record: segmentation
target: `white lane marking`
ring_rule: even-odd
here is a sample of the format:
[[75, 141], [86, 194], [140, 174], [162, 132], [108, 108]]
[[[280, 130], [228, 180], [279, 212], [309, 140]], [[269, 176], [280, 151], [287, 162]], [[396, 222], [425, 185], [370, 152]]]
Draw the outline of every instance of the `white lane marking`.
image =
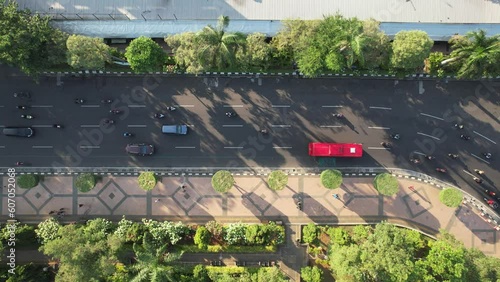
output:
[[96, 128], [100, 127], [100, 125], [81, 125], [82, 128]]
[[0, 146], [0, 149], [4, 149], [6, 147], [4, 146]]
[[98, 108], [101, 106], [99, 105], [81, 105], [82, 108]]
[[473, 177], [474, 177], [476, 176], [471, 173], [465, 170], [463, 170], [463, 172]]
[[322, 125], [319, 127], [324, 128], [336, 128], [341, 127], [343, 126], [328, 125]]
[[473, 131], [474, 133], [478, 135], [491, 142], [495, 144], [497, 144], [497, 143], [481, 134], [475, 131]]
[[5, 106], [4, 105], [0, 105], [0, 108], [4, 108]]
[[381, 150], [388, 150], [391, 148], [379, 147], [368, 147], [368, 149]]
[[33, 108], [51, 108], [54, 106], [52, 105], [33, 105], [29, 107]]
[[53, 148], [53, 146], [32, 146], [33, 149], [49, 149]]
[[419, 132], [416, 133], [419, 135], [420, 135], [432, 138], [438, 140], [440, 140], [440, 138], [435, 137], [431, 135], [426, 134]]
[[341, 108], [344, 106], [338, 105], [324, 105], [321, 107], [326, 108]]
[[290, 105], [272, 105], [273, 108], [286, 108], [290, 107]]
[[291, 127], [291, 125], [271, 125], [271, 127], [283, 127], [281, 128], [286, 127]]
[[138, 127], [143, 128], [148, 127], [145, 125], [127, 125], [127, 127], [140, 128]]
[[367, 127], [370, 129], [379, 129], [388, 130], [391, 128], [387, 127]]
[[223, 127], [243, 127], [243, 125], [223, 125]]
[[442, 118], [431, 115], [423, 113], [421, 113], [419, 114], [425, 116], [440, 120], [445, 120]]
[[100, 148], [100, 146], [80, 146], [80, 148], [85, 149], [93, 149]]
[[427, 155], [423, 153], [418, 151], [415, 151], [412, 153], [425, 156]]
[[230, 146], [226, 147], [226, 146], [223, 148], [228, 149], [243, 149], [243, 147], [232, 147]]
[[186, 125], [189, 127], [194, 127], [194, 125], [188, 124]]
[[277, 146], [273, 146], [274, 149], [292, 149], [292, 147], [291, 147], [283, 146], [285, 147]]
[[188, 108], [192, 108], [195, 106], [193, 105], [184, 105], [181, 104], [177, 105], [174, 106], [178, 107]]
[[225, 105], [222, 107], [227, 108], [242, 108], [245, 106], [243, 105]]
[[129, 108], [143, 108], [147, 106], [145, 105], [137, 105], [131, 104], [133, 105], [128, 105]]
[[471, 153], [472, 156], [488, 164], [489, 164], [491, 163], [482, 158], [476, 155]]
[[368, 108], [375, 109], [388, 110], [392, 110], [392, 108], [385, 107], [381, 107], [371, 106]]
[[53, 127], [53, 125], [33, 125], [30, 127], [37, 128], [46, 128]]
[[174, 148], [179, 149], [195, 149], [195, 147], [193, 146], [177, 146]]

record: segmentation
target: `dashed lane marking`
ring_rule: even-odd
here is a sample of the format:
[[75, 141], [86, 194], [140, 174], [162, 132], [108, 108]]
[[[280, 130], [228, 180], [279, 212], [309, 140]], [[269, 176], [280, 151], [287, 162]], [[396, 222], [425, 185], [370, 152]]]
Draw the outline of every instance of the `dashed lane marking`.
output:
[[291, 106], [289, 105], [272, 105], [273, 108], [288, 108]]
[[476, 155], [471, 153], [472, 156], [488, 164], [489, 164], [491, 163], [486, 160]]
[[371, 106], [368, 108], [375, 109], [388, 110], [392, 110], [392, 108], [386, 107], [381, 107]]
[[291, 127], [291, 125], [271, 125], [271, 127], [281, 127], [282, 128], [287, 127]]
[[379, 129], [388, 130], [391, 128], [387, 127], [367, 127], [370, 129]]
[[243, 105], [223, 105], [224, 108], [242, 108], [245, 106]]
[[82, 108], [98, 108], [101, 106], [99, 105], [81, 105]]
[[49, 149], [53, 148], [53, 146], [32, 146], [33, 149]]
[[145, 105], [131, 104], [133, 105], [128, 105], [129, 108], [143, 108], [147, 106]]
[[336, 128], [341, 127], [343, 126], [335, 125], [322, 125], [319, 127], [324, 128]]
[[326, 108], [341, 108], [344, 106], [338, 105], [324, 105], [321, 107]]
[[435, 137], [431, 135], [426, 134], [419, 132], [416, 133], [419, 135], [420, 135], [432, 138], [436, 140], [440, 140], [440, 138]]
[[197, 147], [191, 146], [177, 146], [174, 148], [179, 149], [194, 149]]
[[144, 128], [148, 126], [144, 125], [127, 125], [127, 127], [134, 128]]
[[421, 113], [419, 114], [425, 116], [440, 120], [445, 120], [443, 118], [437, 117], [429, 114]]
[[481, 134], [475, 131], [473, 131], [474, 133], [487, 140], [493, 143], [493, 144], [497, 144], [497, 143]]
[[381, 150], [390, 150], [390, 148], [380, 147], [368, 147], [368, 149]]
[[81, 125], [82, 128], [96, 128], [100, 127], [100, 125]]
[[226, 147], [225, 145], [224, 149], [243, 149], [243, 147], [234, 147], [228, 146]]
[[195, 106], [193, 105], [174, 105], [177, 107], [189, 108], [193, 108]]
[[224, 127], [243, 127], [243, 125], [221, 125]]
[[32, 105], [29, 107], [34, 108], [51, 108], [54, 106], [52, 105]]
[[96, 149], [100, 148], [100, 146], [80, 146], [81, 149]]
[[273, 146], [273, 149], [292, 149], [292, 147], [282, 146]]

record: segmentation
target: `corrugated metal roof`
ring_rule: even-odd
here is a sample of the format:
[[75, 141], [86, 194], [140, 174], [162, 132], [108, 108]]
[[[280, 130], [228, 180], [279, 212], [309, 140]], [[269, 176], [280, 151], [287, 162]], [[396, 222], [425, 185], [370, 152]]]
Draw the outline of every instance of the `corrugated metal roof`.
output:
[[212, 20], [221, 15], [229, 16], [231, 20], [281, 20], [290, 18], [313, 19], [320, 19], [325, 15], [330, 15], [338, 12], [346, 17], [357, 17], [361, 19], [373, 18], [381, 22], [444, 23], [500, 23], [500, 0], [494, 0], [328, 0], [162, 0], [61, 0], [57, 1], [49, 0], [17, 0], [21, 8], [26, 8], [39, 13], [52, 15], [57, 19], [70, 19], [111, 20], [116, 19], [145, 20]]

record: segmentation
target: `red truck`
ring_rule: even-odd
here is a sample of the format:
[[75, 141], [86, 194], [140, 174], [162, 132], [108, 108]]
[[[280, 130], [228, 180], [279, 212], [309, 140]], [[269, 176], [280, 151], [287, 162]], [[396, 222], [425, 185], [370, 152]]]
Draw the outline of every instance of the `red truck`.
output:
[[362, 144], [354, 143], [309, 143], [309, 155], [316, 157], [362, 157], [363, 150], [362, 149]]

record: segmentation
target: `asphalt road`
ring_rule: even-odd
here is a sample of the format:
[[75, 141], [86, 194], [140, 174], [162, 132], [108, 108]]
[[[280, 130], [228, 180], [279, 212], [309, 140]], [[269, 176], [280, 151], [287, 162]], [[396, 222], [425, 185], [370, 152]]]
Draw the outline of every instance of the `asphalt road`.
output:
[[[319, 165], [330, 165], [356, 167], [378, 166], [408, 168], [423, 172], [457, 184], [467, 182], [476, 185], [469, 174], [474, 168], [486, 171], [484, 187], [494, 186], [500, 178], [498, 160], [500, 156], [497, 144], [500, 139], [500, 89], [498, 83], [413, 81], [339, 79], [249, 78], [211, 78], [119, 77], [63, 78], [64, 85], [56, 86], [56, 78], [42, 78], [38, 84], [25, 77], [3, 77], [0, 90], [4, 97], [0, 103], [0, 126], [32, 126], [36, 134], [31, 138], [17, 138], [0, 135], [1, 166], [11, 166], [18, 160], [34, 166], [111, 167], [137, 166], [142, 167], [235, 167], [248, 166], [271, 167], [315, 167]], [[308, 142], [354, 142], [363, 144], [365, 153], [362, 159], [338, 159], [325, 162], [308, 156], [307, 148]], [[155, 145], [156, 153], [150, 157], [139, 157], [128, 155], [123, 150], [127, 143], [146, 143]], [[188, 136], [169, 136], [161, 133], [161, 124], [188, 124], [189, 128]], [[32, 93], [32, 99], [13, 98], [12, 92], [29, 89]], [[445, 156], [449, 153], [460, 154], [459, 160], [451, 160]], [[22, 113], [34, 115], [35, 119], [29, 120], [19, 118]], [[423, 164], [416, 165], [410, 162], [410, 158], [422, 158]], [[157, 112], [166, 113], [165, 119], [156, 119], [152, 116]], [[111, 126], [103, 125], [103, 119], [112, 119], [117, 122]], [[393, 149], [382, 148], [380, 142], [392, 142]], [[401, 140], [390, 140], [390, 133], [400, 133]], [[483, 151], [493, 153], [493, 159], [486, 160], [482, 155]], [[224, 115], [229, 110], [237, 112], [237, 117], [229, 118]], [[123, 110], [121, 115], [109, 114], [111, 108]], [[268, 129], [270, 135], [262, 136], [257, 132], [262, 128]], [[29, 110], [23, 111], [16, 109], [16, 105], [29, 105]], [[472, 136], [470, 141], [460, 140], [460, 133]], [[101, 99], [113, 99], [113, 105], [101, 104]], [[449, 171], [442, 175], [434, 170], [439, 166]], [[433, 155], [437, 160], [429, 161], [423, 159], [423, 155]], [[465, 124], [465, 130], [454, 129], [455, 123]], [[136, 134], [133, 138], [122, 137], [124, 131]], [[87, 101], [82, 105], [73, 103], [76, 97]], [[173, 112], [166, 111], [166, 105], [179, 108]], [[63, 124], [63, 129], [51, 128], [54, 123]], [[334, 118], [334, 113], [342, 113], [346, 118]]]

